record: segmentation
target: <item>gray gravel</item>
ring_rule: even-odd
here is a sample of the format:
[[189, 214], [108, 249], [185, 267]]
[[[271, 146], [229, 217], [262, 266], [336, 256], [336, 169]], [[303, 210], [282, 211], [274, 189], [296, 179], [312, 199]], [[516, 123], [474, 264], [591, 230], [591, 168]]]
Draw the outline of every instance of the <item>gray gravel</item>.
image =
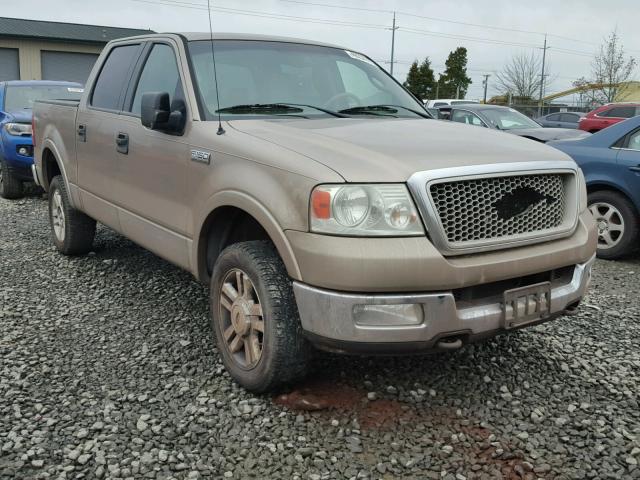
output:
[[[49, 239], [45, 201], [35, 196], [16, 202], [0, 201], [0, 399], [0, 478], [272, 478], [276, 479], [417, 478], [463, 479], [482, 478], [640, 478], [640, 349], [640, 259], [597, 263], [591, 294], [579, 314], [443, 356], [365, 359], [320, 355], [311, 380], [287, 397], [253, 396], [238, 388], [225, 372], [209, 335], [207, 290], [187, 274], [105, 228], [99, 228], [94, 252], [87, 257], [65, 258], [55, 252]], [[318, 398], [331, 408], [313, 412], [291, 410], [296, 395]]]

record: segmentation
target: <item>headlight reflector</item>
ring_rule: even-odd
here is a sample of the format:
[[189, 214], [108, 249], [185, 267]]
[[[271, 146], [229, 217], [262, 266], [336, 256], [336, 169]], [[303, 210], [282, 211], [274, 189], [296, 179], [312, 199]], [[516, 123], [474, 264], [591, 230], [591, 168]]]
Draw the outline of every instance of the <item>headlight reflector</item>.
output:
[[5, 125], [5, 129], [10, 135], [17, 136], [24, 136], [22, 135], [28, 136], [32, 135], [32, 124], [12, 123], [8, 123]]
[[345, 185], [322, 185], [315, 188], [311, 196], [310, 220], [311, 230], [315, 232], [349, 236], [415, 236], [425, 234], [412, 198], [404, 184], [347, 184]]

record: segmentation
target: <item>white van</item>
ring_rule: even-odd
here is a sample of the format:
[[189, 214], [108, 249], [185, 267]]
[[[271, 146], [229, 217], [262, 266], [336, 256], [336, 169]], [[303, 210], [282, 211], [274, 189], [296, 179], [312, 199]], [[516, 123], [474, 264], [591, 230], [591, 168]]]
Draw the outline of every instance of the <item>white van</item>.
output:
[[478, 104], [479, 102], [477, 101], [461, 99], [436, 99], [434, 100], [423, 100], [427, 108], [435, 108], [443, 106], [447, 106], [463, 104]]

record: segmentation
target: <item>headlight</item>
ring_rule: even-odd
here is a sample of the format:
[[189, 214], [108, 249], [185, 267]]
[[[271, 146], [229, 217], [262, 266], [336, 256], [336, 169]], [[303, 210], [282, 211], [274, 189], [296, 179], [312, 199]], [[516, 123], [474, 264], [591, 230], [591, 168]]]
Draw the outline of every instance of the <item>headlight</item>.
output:
[[32, 135], [32, 128], [31, 124], [13, 123], [8, 123], [5, 125], [5, 129], [10, 135], [19, 136], [28, 136]]
[[417, 211], [405, 185], [401, 184], [354, 184], [350, 185], [322, 185], [315, 188], [311, 194], [310, 216], [311, 230], [315, 232], [349, 236], [414, 236], [423, 235], [424, 231]]

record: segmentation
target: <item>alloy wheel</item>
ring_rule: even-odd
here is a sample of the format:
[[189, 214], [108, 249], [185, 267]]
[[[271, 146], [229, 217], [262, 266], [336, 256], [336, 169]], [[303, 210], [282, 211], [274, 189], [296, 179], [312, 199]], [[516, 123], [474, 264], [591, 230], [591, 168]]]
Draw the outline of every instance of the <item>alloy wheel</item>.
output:
[[625, 229], [625, 225], [623, 217], [620, 211], [614, 206], [608, 203], [600, 202], [590, 204], [589, 208], [596, 222], [598, 230], [598, 249], [606, 250], [615, 247], [623, 238]]
[[258, 295], [253, 283], [247, 274], [239, 269], [232, 269], [225, 276], [219, 293], [220, 301], [220, 308], [219, 317], [221, 321], [221, 329], [224, 339], [223, 343], [233, 359], [242, 369], [251, 369], [257, 365], [262, 355], [265, 326], [262, 309]]
[[52, 201], [52, 208], [51, 212], [52, 218], [52, 222], [54, 233], [58, 241], [64, 242], [65, 234], [65, 217], [62, 198], [60, 191], [56, 189], [53, 194]]

